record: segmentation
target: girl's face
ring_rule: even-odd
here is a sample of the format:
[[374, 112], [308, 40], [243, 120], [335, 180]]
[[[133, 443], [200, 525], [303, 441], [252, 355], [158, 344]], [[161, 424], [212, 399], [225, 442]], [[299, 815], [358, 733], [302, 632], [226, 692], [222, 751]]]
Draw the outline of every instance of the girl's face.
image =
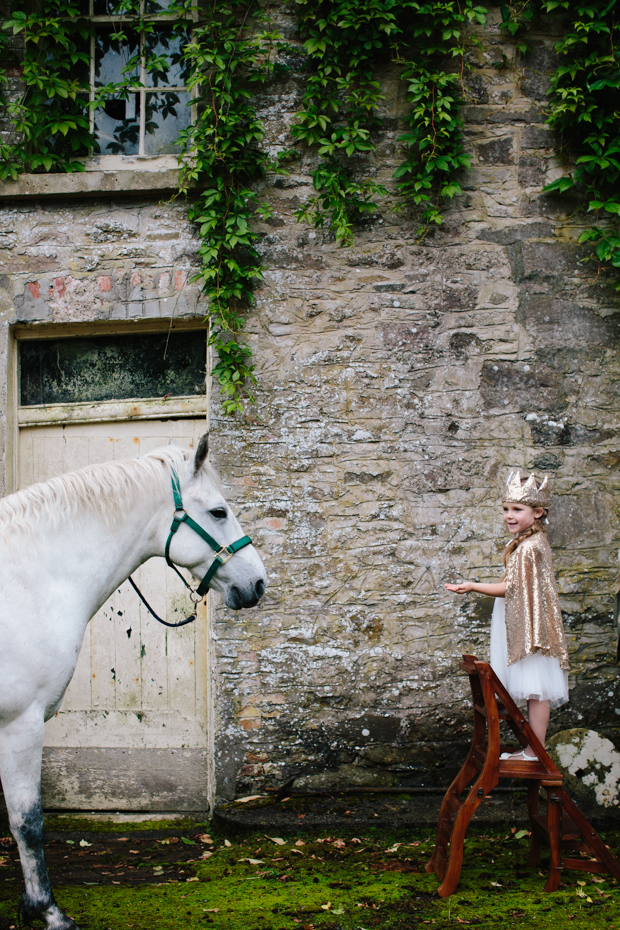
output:
[[503, 502], [503, 519], [509, 531], [515, 535], [524, 531], [530, 527], [536, 519], [540, 518], [543, 514], [543, 508], [534, 508], [529, 505], [521, 503], [513, 503]]

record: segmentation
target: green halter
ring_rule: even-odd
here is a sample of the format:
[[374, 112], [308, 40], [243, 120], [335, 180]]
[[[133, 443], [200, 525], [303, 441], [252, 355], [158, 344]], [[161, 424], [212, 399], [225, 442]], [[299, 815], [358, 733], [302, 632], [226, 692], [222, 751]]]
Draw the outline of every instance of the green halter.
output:
[[[222, 546], [187, 514], [183, 506], [178, 475], [171, 466], [171, 478], [175, 509], [174, 516], [165, 548], [165, 557], [168, 565], [174, 569], [190, 592], [190, 597], [195, 605], [208, 592], [211, 580], [219, 568], [229, 560], [237, 551], [251, 543], [251, 539], [247, 536], [242, 537], [228, 546]], [[169, 550], [172, 538], [183, 522], [197, 533], [215, 551], [215, 558], [196, 590], [191, 587], [170, 559]], [[183, 626], [194, 621], [197, 613], [177, 623], [171, 623], [164, 620], [156, 614], [130, 575], [128, 580], [152, 616], [159, 622], [165, 626], [174, 628]]]
[[219, 568], [223, 565], [238, 551], [251, 543], [250, 537], [244, 536], [227, 546], [222, 546], [188, 515], [183, 506], [178, 475], [175, 470], [171, 467], [171, 479], [175, 510], [174, 516], [165, 548], [165, 557], [168, 565], [176, 571], [191, 591], [191, 586], [187, 583], [170, 558], [169, 551], [172, 538], [182, 524], [186, 524], [204, 540], [215, 552], [214, 560], [198, 586], [196, 593], [199, 597], [203, 597], [209, 589], [211, 580]]

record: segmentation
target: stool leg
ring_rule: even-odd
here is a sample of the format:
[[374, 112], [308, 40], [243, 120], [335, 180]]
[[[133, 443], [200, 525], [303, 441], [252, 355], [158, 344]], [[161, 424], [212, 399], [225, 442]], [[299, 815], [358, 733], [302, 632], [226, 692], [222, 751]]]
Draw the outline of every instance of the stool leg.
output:
[[465, 787], [474, 775], [479, 773], [469, 756], [463, 767], [444, 796], [438, 820], [438, 824], [436, 844], [431, 858], [425, 867], [427, 872], [435, 872], [442, 882], [445, 876], [447, 857], [447, 849], [451, 832], [451, 824], [453, 813], [451, 803], [454, 798], [459, 798]]
[[529, 867], [535, 867], [539, 860], [540, 855], [541, 843], [538, 824], [535, 819], [539, 812], [539, 799], [540, 781], [530, 781], [528, 784], [528, 812], [530, 824], [531, 839], [529, 852], [526, 865]]
[[[455, 890], [458, 884], [463, 860], [464, 842], [469, 822], [483, 799], [497, 785], [497, 777], [492, 778], [491, 774], [483, 771], [468, 793], [467, 797], [456, 814], [452, 830], [446, 872], [438, 891], [439, 897], [449, 897]], [[482, 789], [482, 796], [478, 792], [478, 788]]]
[[560, 830], [562, 809], [560, 792], [552, 788], [547, 788], [547, 827], [550, 850], [550, 868], [549, 875], [544, 891], [549, 892], [556, 891], [559, 885], [562, 866], [561, 859], [561, 843]]

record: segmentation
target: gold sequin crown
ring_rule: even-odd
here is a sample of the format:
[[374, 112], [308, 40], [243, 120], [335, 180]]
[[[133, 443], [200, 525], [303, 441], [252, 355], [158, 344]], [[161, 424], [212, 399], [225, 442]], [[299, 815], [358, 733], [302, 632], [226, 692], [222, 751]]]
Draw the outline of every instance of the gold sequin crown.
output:
[[509, 503], [523, 503], [535, 508], [539, 507], [548, 508], [550, 503], [551, 489], [547, 475], [539, 483], [533, 473], [522, 485], [520, 470], [510, 473], [503, 490], [502, 502]]

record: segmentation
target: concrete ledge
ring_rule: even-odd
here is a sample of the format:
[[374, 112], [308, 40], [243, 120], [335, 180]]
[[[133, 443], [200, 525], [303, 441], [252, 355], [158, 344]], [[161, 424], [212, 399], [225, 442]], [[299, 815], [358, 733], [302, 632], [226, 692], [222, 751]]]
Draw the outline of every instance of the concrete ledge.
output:
[[23, 174], [16, 180], [8, 180], [0, 182], [0, 198], [27, 198], [55, 196], [72, 197], [87, 194], [96, 196], [127, 192], [128, 193], [169, 190], [174, 190], [178, 183], [179, 169], [168, 168], [163, 170], [127, 169], [108, 171], [96, 170], [67, 174]]

